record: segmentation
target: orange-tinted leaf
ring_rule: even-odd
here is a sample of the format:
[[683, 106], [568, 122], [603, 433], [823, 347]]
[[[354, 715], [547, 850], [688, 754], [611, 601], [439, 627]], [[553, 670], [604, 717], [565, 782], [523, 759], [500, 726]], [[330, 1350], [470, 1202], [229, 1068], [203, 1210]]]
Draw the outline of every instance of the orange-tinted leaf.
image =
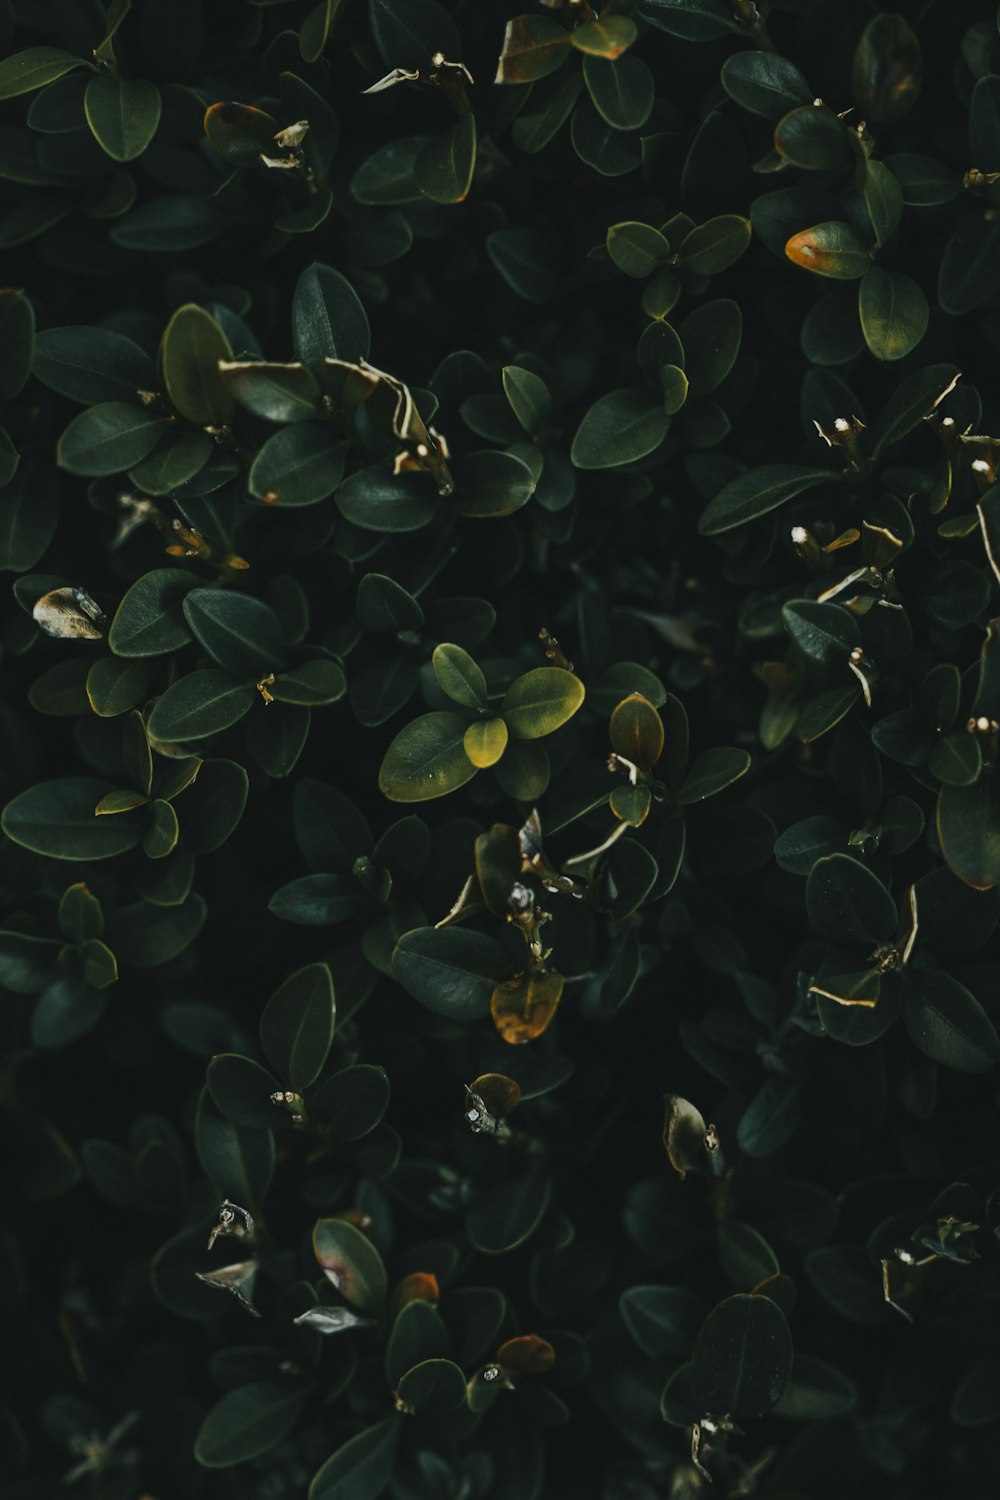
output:
[[545, 76], [559, 67], [569, 52], [570, 38], [565, 29], [553, 19], [539, 16], [521, 16], [508, 20], [495, 81], [502, 84], [530, 82]]
[[412, 1301], [425, 1301], [436, 1307], [440, 1297], [440, 1289], [437, 1279], [432, 1273], [420, 1272], [413, 1272], [402, 1278], [392, 1292], [388, 1310], [391, 1321], [403, 1306]]
[[514, 1079], [498, 1073], [487, 1073], [476, 1078], [469, 1087], [471, 1092], [475, 1094], [481, 1099], [492, 1115], [498, 1118], [505, 1118], [517, 1108], [521, 1098], [521, 1088]]
[[204, 129], [209, 141], [216, 151], [233, 167], [247, 167], [259, 165], [260, 154], [274, 151], [274, 136], [278, 128], [276, 120], [265, 111], [233, 101], [221, 101], [209, 106], [204, 117]]
[[555, 1359], [555, 1353], [552, 1346], [545, 1340], [535, 1335], [523, 1335], [506, 1341], [497, 1351], [496, 1362], [505, 1372], [522, 1375], [543, 1373], [551, 1367]]
[[516, 1045], [536, 1039], [544, 1033], [553, 1019], [561, 997], [563, 986], [562, 975], [551, 972], [528, 975], [523, 974], [501, 984], [494, 989], [491, 1000], [491, 1012], [499, 1034], [505, 1042]]

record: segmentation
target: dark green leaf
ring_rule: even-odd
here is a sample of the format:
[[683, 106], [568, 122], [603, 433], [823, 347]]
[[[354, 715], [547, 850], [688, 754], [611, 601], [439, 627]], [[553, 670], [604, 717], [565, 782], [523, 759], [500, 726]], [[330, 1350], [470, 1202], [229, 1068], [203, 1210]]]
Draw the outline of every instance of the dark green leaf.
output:
[[136, 79], [126, 79], [109, 71], [97, 74], [88, 81], [85, 96], [86, 118], [94, 137], [105, 153], [116, 162], [129, 162], [142, 155], [152, 140], [160, 121], [161, 99], [159, 90], [153, 82]]
[[266, 1452], [282, 1441], [295, 1425], [306, 1398], [307, 1390], [275, 1381], [261, 1381], [236, 1387], [225, 1394], [206, 1415], [195, 1438], [194, 1456], [202, 1466], [212, 1469], [225, 1468], [254, 1458]]
[[121, 333], [104, 328], [68, 326], [44, 330], [36, 336], [32, 368], [36, 377], [53, 390], [76, 401], [87, 404], [135, 400], [141, 390], [155, 390], [156, 378], [153, 363], [143, 349]]
[[908, 1034], [916, 1046], [935, 1061], [967, 1073], [987, 1072], [1000, 1057], [1000, 1039], [992, 1022], [976, 998], [949, 973], [925, 968], [914, 971], [910, 977], [909, 991], [903, 1004], [903, 1020]]
[[500, 981], [509, 977], [513, 966], [504, 948], [493, 937], [459, 928], [418, 928], [403, 935], [398, 942], [393, 959], [393, 973], [406, 990], [430, 1010], [457, 1020], [475, 1020], [487, 1014], [493, 990]]
[[335, 1142], [353, 1141], [370, 1133], [380, 1122], [388, 1107], [391, 1090], [388, 1077], [383, 1068], [369, 1064], [360, 1064], [341, 1069], [311, 1091], [307, 1100], [308, 1117], [322, 1125], [325, 1138]]
[[320, 263], [314, 263], [303, 272], [296, 285], [293, 301], [292, 320], [296, 356], [303, 364], [318, 369], [326, 357], [353, 363], [367, 358], [370, 352], [370, 329], [364, 309], [351, 283], [337, 271]]
[[422, 715], [401, 730], [389, 746], [379, 772], [379, 788], [390, 800], [400, 802], [422, 801], [445, 795], [470, 781], [477, 770], [464, 751], [464, 737], [468, 722], [467, 717], [451, 712], [440, 711]]
[[695, 1396], [705, 1411], [727, 1413], [737, 1420], [759, 1415], [779, 1402], [791, 1374], [793, 1351], [791, 1336], [783, 1313], [769, 1297], [741, 1293], [721, 1301], [704, 1322], [696, 1340], [693, 1359]]
[[78, 414], [63, 432], [57, 447], [57, 462], [71, 473], [89, 476], [109, 475], [125, 471], [141, 461], [155, 446], [166, 426], [166, 419], [142, 408], [117, 401], [107, 401]]
[[400, 1417], [394, 1414], [373, 1426], [365, 1427], [334, 1452], [314, 1475], [308, 1491], [308, 1500], [378, 1500], [392, 1476], [395, 1449], [399, 1434]]
[[237, 677], [260, 679], [270, 671], [280, 670], [284, 663], [285, 647], [278, 619], [266, 604], [248, 594], [239, 594], [232, 590], [196, 588], [185, 595], [183, 602], [184, 616], [194, 636], [217, 664]]
[[235, 404], [231, 393], [224, 384], [219, 372], [219, 360], [232, 360], [233, 350], [221, 327], [203, 308], [192, 303], [181, 307], [173, 315], [164, 334], [161, 354], [165, 382], [170, 400], [183, 417], [199, 425], [224, 425], [231, 418]]
[[493, 1185], [485, 1190], [470, 1210], [466, 1223], [466, 1232], [474, 1247], [484, 1254], [496, 1255], [508, 1253], [528, 1239], [538, 1226], [548, 1208], [552, 1189], [552, 1180], [548, 1173], [537, 1167], [511, 1180]]
[[203, 738], [222, 731], [243, 718], [253, 706], [256, 695], [254, 687], [217, 668], [197, 670], [172, 684], [157, 702], [149, 718], [149, 732], [152, 739], [167, 743], [177, 743], [192, 739]]
[[226, 1197], [256, 1213], [267, 1192], [273, 1175], [275, 1155], [273, 1135], [268, 1131], [238, 1127], [226, 1119], [218, 1109], [206, 1088], [201, 1094], [195, 1125], [195, 1142], [199, 1162], [219, 1199]]
[[742, 474], [725, 485], [712, 499], [702, 514], [698, 528], [701, 535], [717, 535], [753, 520], [777, 508], [806, 491], [836, 478], [832, 472], [788, 464], [771, 464]]
[[4, 809], [1, 820], [3, 832], [16, 844], [51, 858], [88, 861], [111, 858], [137, 846], [142, 836], [142, 826], [127, 816], [99, 817], [94, 814], [97, 803], [111, 789], [106, 782], [80, 776], [61, 778], [40, 783], [20, 793]]
[[745, 109], [766, 119], [779, 120], [796, 106], [810, 104], [813, 94], [805, 78], [793, 64], [776, 53], [759, 51], [737, 52], [727, 59], [721, 71], [721, 81], [728, 94]]
[[333, 1038], [336, 1009], [332, 976], [326, 963], [314, 963], [297, 970], [286, 979], [270, 997], [260, 1018], [260, 1042], [267, 1060], [290, 1090], [300, 1091], [314, 1081], [322, 1070]]
[[662, 406], [641, 390], [619, 389], [599, 398], [585, 414], [572, 441], [571, 461], [579, 469], [602, 470], [636, 462], [659, 447], [669, 428], [669, 419]]
[[59, 78], [74, 69], [82, 67], [90, 68], [90, 63], [68, 51], [54, 47], [41, 46], [27, 49], [7, 56], [0, 65], [0, 99], [11, 98], [34, 90]]
[[876, 875], [855, 859], [845, 854], [836, 853], [817, 860], [810, 873], [806, 888], [806, 903], [811, 923], [819, 935], [839, 944], [860, 944], [871, 950], [889, 941], [895, 934], [897, 923], [896, 905], [889, 892]]

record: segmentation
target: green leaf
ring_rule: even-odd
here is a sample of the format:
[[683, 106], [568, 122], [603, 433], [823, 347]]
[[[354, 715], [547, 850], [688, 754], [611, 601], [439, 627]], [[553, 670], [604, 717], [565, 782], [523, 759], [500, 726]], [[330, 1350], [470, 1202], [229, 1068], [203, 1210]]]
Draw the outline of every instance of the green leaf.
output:
[[192, 638], [183, 613], [183, 601], [186, 595], [199, 581], [193, 576], [175, 568], [163, 568], [147, 573], [131, 586], [123, 598], [113, 619], [108, 635], [108, 644], [116, 656], [131, 658], [149, 657], [168, 653], [187, 643]]
[[296, 878], [279, 889], [271, 899], [268, 909], [279, 919], [305, 926], [333, 925], [354, 919], [361, 915], [370, 900], [360, 885], [352, 878], [342, 875], [317, 873]]
[[769, 1297], [739, 1293], [720, 1302], [703, 1323], [694, 1347], [694, 1388], [700, 1408], [712, 1412], [725, 1412], [738, 1421], [759, 1415], [779, 1402], [790, 1377], [793, 1355], [792, 1339], [783, 1313]]
[[571, 461], [579, 469], [600, 470], [636, 462], [659, 447], [667, 433], [670, 421], [661, 404], [656, 402], [643, 390], [620, 389], [600, 397], [584, 415], [572, 442]]
[[521, 1175], [486, 1188], [471, 1208], [466, 1221], [466, 1232], [473, 1246], [482, 1253], [492, 1255], [508, 1254], [531, 1236], [540, 1224], [548, 1208], [552, 1190], [552, 1179], [546, 1170], [534, 1167]]
[[315, 262], [303, 272], [295, 287], [292, 310], [293, 341], [298, 360], [309, 367], [319, 369], [326, 358], [354, 363], [367, 358], [370, 352], [370, 329], [364, 308], [351, 283], [335, 269]]
[[750, 220], [733, 214], [726, 214], [714, 218], [692, 229], [681, 242], [677, 263], [683, 269], [698, 275], [714, 275], [726, 270], [740, 258], [749, 246], [752, 232]]
[[219, 1199], [228, 1198], [256, 1214], [267, 1193], [273, 1176], [275, 1155], [273, 1135], [269, 1131], [236, 1126], [223, 1116], [206, 1088], [201, 1093], [195, 1124], [195, 1143], [199, 1162]]
[[114, 717], [137, 707], [144, 699], [148, 691], [148, 676], [144, 667], [138, 663], [120, 660], [113, 657], [104, 657], [92, 664], [87, 676], [87, 695], [94, 712], [103, 717]]
[[252, 1129], [269, 1129], [273, 1126], [289, 1124], [288, 1116], [271, 1102], [271, 1095], [278, 1090], [278, 1080], [253, 1059], [234, 1053], [221, 1053], [211, 1058], [206, 1073], [206, 1082], [215, 1103], [224, 1116], [235, 1125]]
[[299, 52], [304, 62], [311, 63], [318, 61], [322, 55], [337, 16], [342, 0], [320, 0], [306, 16], [299, 29]]
[[215, 446], [211, 437], [206, 432], [180, 432], [173, 428], [165, 434], [151, 454], [130, 469], [129, 476], [135, 486], [145, 494], [158, 496], [173, 493], [200, 473], [215, 453]]
[[36, 336], [32, 366], [33, 373], [43, 384], [75, 401], [89, 405], [109, 401], [133, 401], [141, 390], [155, 390], [156, 376], [153, 362], [143, 349], [120, 332], [98, 327], [66, 326], [44, 330]]
[[774, 134], [775, 149], [790, 165], [808, 170], [830, 170], [848, 165], [853, 153], [850, 127], [826, 106], [811, 103], [792, 110], [779, 121]]
[[979, 306], [994, 296], [1000, 283], [1000, 224], [995, 220], [972, 216], [960, 221], [947, 243], [940, 261], [937, 291], [941, 310], [954, 317], [960, 316]]
[[671, 35], [692, 41], [710, 40], [734, 33], [739, 34], [742, 28], [734, 18], [731, 7], [725, 0], [643, 0], [640, 13], [647, 22]]
[[806, 884], [806, 904], [811, 924], [819, 935], [837, 944], [860, 944], [870, 951], [890, 941], [895, 934], [898, 920], [896, 905], [890, 893], [874, 873], [851, 856], [836, 852], [815, 862]]
[[899, 441], [913, 430], [955, 384], [961, 373], [955, 365], [939, 364], [915, 371], [906, 376], [896, 389], [872, 428], [872, 456], [876, 457], [885, 448]]
[[583, 63], [583, 77], [594, 106], [609, 126], [621, 130], [640, 129], [650, 117], [655, 101], [655, 81], [651, 70], [641, 58], [630, 54], [611, 59], [597, 55], [585, 55]]
[[405, 1373], [421, 1361], [439, 1357], [451, 1351], [448, 1330], [436, 1309], [427, 1300], [415, 1299], [404, 1304], [395, 1317], [386, 1347], [385, 1360], [385, 1375], [390, 1387], [395, 1388]]
[[357, 1140], [370, 1133], [381, 1121], [389, 1104], [391, 1088], [388, 1076], [383, 1068], [368, 1063], [343, 1068], [328, 1078], [309, 1094], [307, 1104], [309, 1118], [322, 1126], [324, 1138], [337, 1143]]
[[316, 1080], [324, 1065], [333, 1039], [336, 1010], [333, 981], [329, 967], [324, 963], [313, 963], [295, 971], [271, 994], [260, 1019], [260, 1040], [266, 1059], [289, 1089], [300, 1091]]
[[183, 602], [184, 616], [197, 641], [219, 666], [238, 677], [259, 679], [270, 671], [280, 670], [284, 664], [285, 648], [280, 624], [273, 612], [266, 604], [250, 595], [222, 589], [196, 588], [185, 595]]
[[417, 531], [430, 523], [439, 511], [440, 503], [433, 484], [427, 475], [420, 473], [404, 473], [394, 476], [392, 460], [385, 460], [372, 466], [358, 470], [347, 478], [336, 492], [336, 506], [345, 519], [366, 530], [389, 533]]
[[1000, 883], [1000, 790], [995, 773], [990, 772], [969, 786], [943, 786], [938, 797], [936, 823], [942, 852], [949, 868], [960, 880], [979, 890], [988, 890]]
[[487, 684], [482, 672], [471, 656], [459, 646], [449, 643], [442, 643], [435, 648], [431, 660], [432, 668], [438, 684], [447, 696], [464, 707], [476, 710], [485, 708], [487, 701]]
[[785, 256], [795, 264], [818, 275], [837, 280], [853, 280], [861, 278], [871, 269], [871, 256], [857, 232], [850, 224], [840, 221], [828, 221], [816, 224], [793, 235], [785, 244]]
[[570, 34], [570, 42], [576, 49], [589, 55], [604, 59], [616, 59], [635, 41], [638, 34], [635, 23], [628, 17], [610, 15], [591, 20], [575, 27]]
[[500, 981], [509, 977], [513, 965], [504, 948], [493, 938], [467, 929], [455, 928], [418, 928], [404, 934], [397, 944], [393, 960], [394, 975], [408, 993], [429, 1009], [456, 1020], [471, 1021], [486, 1015], [493, 990]]
[[139, 407], [116, 401], [109, 401], [93, 406], [73, 419], [60, 438], [56, 449], [58, 464], [71, 473], [88, 476], [110, 475], [128, 470], [140, 461], [153, 449], [166, 427], [166, 420]]
[[411, 69], [428, 68], [434, 53], [441, 52], [450, 61], [460, 61], [462, 54], [461, 38], [449, 13], [437, 0], [369, 0], [369, 21], [373, 37], [385, 66]]
[[254, 687], [217, 668], [198, 670], [176, 680], [157, 701], [149, 718], [149, 732], [151, 739], [165, 743], [178, 743], [191, 739], [199, 739], [218, 733], [236, 723], [248, 713], [257, 695]]
[[56, 940], [32, 936], [15, 931], [0, 931], [0, 985], [15, 994], [24, 995], [37, 993], [58, 975], [57, 962], [60, 946]]
[[535, 491], [535, 476], [528, 464], [514, 453], [496, 450], [477, 450], [458, 461], [454, 467], [454, 492], [457, 509], [464, 516], [482, 518], [507, 516], [525, 504]]
[[523, 84], [545, 77], [563, 63], [570, 50], [570, 36], [566, 29], [553, 18], [542, 16], [519, 16], [507, 21], [495, 80], [496, 84]]
[[[761, 1086], [741, 1116], [737, 1126], [736, 1139], [740, 1150], [750, 1157], [759, 1158], [771, 1155], [792, 1138], [799, 1124], [799, 1085], [795, 1080], [772, 1075]], [[752, 1285], [779, 1270], [776, 1264], [755, 1278]]]
[[455, 1411], [466, 1403], [466, 1379], [464, 1373], [453, 1361], [442, 1358], [431, 1358], [409, 1369], [399, 1382], [397, 1394], [406, 1407], [417, 1413], [425, 1412], [439, 1414]]
[[136, 79], [125, 79], [115, 73], [102, 72], [89, 79], [85, 94], [85, 112], [92, 134], [104, 152], [115, 162], [129, 162], [142, 155], [151, 142], [159, 125], [162, 105], [159, 89], [153, 82]]
[[799, 1420], [812, 1421], [842, 1416], [853, 1410], [858, 1402], [858, 1392], [854, 1383], [840, 1369], [824, 1360], [796, 1351], [791, 1376], [784, 1394], [775, 1409], [776, 1415]]
[[351, 1306], [368, 1315], [377, 1316], [383, 1311], [387, 1293], [387, 1275], [380, 1254], [368, 1236], [353, 1224], [343, 1219], [325, 1218], [315, 1222], [312, 1239], [314, 1252], [320, 1267], [331, 1283]]
[[365, 629], [374, 632], [395, 632], [405, 630], [419, 630], [424, 622], [423, 611], [417, 599], [388, 574], [367, 573], [361, 578], [358, 588], [356, 608], [359, 620]]
[[298, 421], [270, 437], [253, 460], [247, 480], [250, 493], [272, 505], [314, 505], [334, 492], [342, 477], [348, 446], [333, 430]]
[[841, 605], [810, 600], [793, 600], [782, 607], [782, 621], [789, 636], [809, 660], [824, 666], [845, 665], [851, 652], [860, 643], [860, 634], [856, 616]]
[[413, 180], [421, 193], [435, 203], [450, 204], [463, 201], [468, 194], [475, 169], [477, 140], [475, 115], [470, 111], [460, 115], [449, 129], [441, 135], [431, 137], [420, 150], [414, 163]]
[[713, 498], [703, 512], [698, 525], [698, 532], [704, 536], [717, 535], [733, 529], [778, 508], [799, 495], [822, 484], [839, 478], [833, 472], [789, 464], [771, 464], [740, 475], [725, 485]]
[[59, 520], [59, 493], [57, 487], [37, 472], [30, 474], [23, 469], [4, 487], [0, 509], [0, 569], [23, 573], [35, 566], [49, 545]]
[[343, 697], [347, 689], [347, 681], [343, 670], [338, 663], [324, 658], [318, 658], [311, 661], [302, 662], [298, 666], [277, 675], [267, 688], [274, 702], [306, 707], [330, 705]]
[[562, 284], [555, 261], [551, 239], [537, 230], [516, 229], [497, 229], [487, 236], [486, 247], [490, 259], [497, 271], [518, 295], [532, 304], [544, 304], [557, 295]]
[[222, 380], [219, 370], [219, 361], [232, 361], [233, 350], [222, 328], [202, 307], [190, 302], [178, 309], [172, 316], [164, 334], [161, 354], [167, 393], [175, 408], [188, 420], [199, 425], [221, 426], [229, 422], [235, 407], [233, 396]]
[[776, 121], [798, 106], [810, 104], [814, 94], [806, 80], [793, 63], [775, 53], [759, 51], [748, 51], [731, 54], [722, 67], [720, 80], [727, 93], [746, 110], [767, 119]]
[[923, 71], [920, 41], [904, 17], [898, 14], [881, 13], [869, 22], [858, 43], [852, 63], [852, 82], [855, 98], [864, 118], [879, 124], [898, 121], [910, 112], [920, 95]]
[[904, 1026], [912, 1041], [924, 1054], [946, 1066], [968, 1073], [982, 1073], [991, 1069], [1000, 1056], [1000, 1039], [992, 1021], [973, 994], [947, 972], [929, 969], [917, 969], [910, 974], [908, 990], [903, 1007]]
[[219, 101], [209, 106], [204, 116], [204, 130], [210, 144], [231, 168], [259, 167], [261, 154], [273, 154], [275, 150], [274, 136], [278, 129], [276, 120], [266, 111], [232, 101]]
[[197, 763], [189, 790], [185, 791], [182, 807], [185, 826], [185, 845], [195, 854], [213, 853], [228, 839], [239, 823], [244, 811], [248, 794], [248, 776], [243, 766], [231, 760], [220, 758], [210, 758]]
[[553, 732], [569, 720], [577, 711], [584, 700], [585, 692], [582, 682], [566, 669], [555, 667], [535, 668], [516, 679], [505, 694], [500, 710], [509, 731], [515, 739], [530, 740], [540, 738]]
[[720, 792], [744, 775], [751, 765], [751, 758], [748, 752], [731, 747], [718, 747], [704, 752], [696, 758], [690, 767], [677, 793], [677, 802], [683, 806], [702, 801]]
[[615, 265], [627, 275], [640, 279], [651, 275], [660, 265], [668, 260], [671, 254], [669, 242], [661, 232], [651, 225], [636, 221], [623, 221], [609, 227], [606, 240], [608, 252]]
[[309, 420], [320, 413], [320, 388], [312, 373], [301, 363], [280, 364], [257, 361], [223, 361], [218, 365], [223, 385], [239, 404], [257, 416], [272, 422], [293, 422]]
[[[167, 963], [187, 949], [201, 931], [207, 915], [207, 904], [199, 894], [191, 893], [180, 905], [165, 907], [142, 901], [118, 909], [109, 925], [109, 940], [119, 961], [127, 966], [143, 969], [152, 969]], [[117, 817], [109, 820], [117, 824], [123, 820]]]
[[0, 365], [0, 401], [12, 401], [20, 394], [32, 369], [35, 329], [35, 317], [31, 302], [20, 290], [0, 288], [0, 348], [4, 350]]
[[314, 1475], [308, 1491], [308, 1500], [378, 1500], [391, 1479], [401, 1418], [393, 1414], [373, 1426], [364, 1428], [335, 1451]]
[[268, 1451], [285, 1438], [295, 1425], [305, 1401], [308, 1391], [300, 1386], [291, 1388], [285, 1383], [262, 1381], [239, 1386], [225, 1393], [206, 1415], [194, 1440], [194, 1457], [203, 1467], [214, 1469], [225, 1468], [255, 1458]]
[[[514, 121], [511, 134], [513, 142], [518, 149], [531, 154], [537, 154], [554, 138], [570, 115], [584, 86], [584, 80], [579, 72], [571, 70], [558, 85], [553, 84], [542, 90], [533, 90], [532, 98], [535, 106], [522, 110]], [[562, 55], [568, 55], [568, 49]]]
[[552, 418], [552, 398], [545, 381], [531, 370], [508, 364], [502, 371], [502, 380], [504, 392], [518, 422], [530, 436], [537, 437], [549, 428]]
[[403, 728], [390, 744], [379, 771], [379, 788], [391, 801], [404, 802], [422, 801], [445, 795], [463, 785], [476, 774], [476, 768], [469, 760], [462, 746], [468, 719], [453, 712], [435, 712], [422, 715]]
[[718, 299], [701, 305], [685, 318], [678, 330], [685, 353], [684, 368], [689, 384], [689, 393], [692, 398], [709, 393], [718, 387], [730, 372], [738, 354], [742, 335], [742, 315], [738, 304], [730, 299]]
[[111, 789], [107, 783], [90, 777], [76, 776], [46, 781], [29, 788], [12, 799], [4, 808], [0, 825], [9, 839], [26, 849], [55, 859], [92, 861], [110, 858], [134, 848], [142, 840], [142, 826], [124, 817], [104, 818], [96, 816], [94, 811], [101, 798]]
[[903, 200], [902, 189], [889, 167], [873, 159], [869, 159], [866, 166], [864, 184], [864, 200], [878, 246], [883, 247], [898, 227], [903, 213]]
[[0, 99], [12, 98], [39, 88], [63, 76], [76, 68], [87, 68], [92, 70], [92, 65], [80, 57], [60, 48], [40, 46], [12, 54], [0, 62]]
[[502, 718], [491, 718], [469, 724], [465, 732], [463, 743], [465, 751], [471, 762], [478, 768], [485, 768], [495, 765], [503, 755], [509, 742], [509, 734], [507, 726]]
[[923, 338], [929, 322], [929, 308], [923, 292], [917, 283], [903, 274], [873, 265], [865, 274], [859, 284], [858, 307], [862, 330], [869, 350], [878, 359], [889, 361], [900, 359], [910, 353]]
[[654, 1359], [684, 1359], [690, 1350], [701, 1322], [701, 1299], [689, 1287], [656, 1285], [637, 1285], [624, 1291], [619, 1300], [619, 1311], [629, 1332], [642, 1351]]

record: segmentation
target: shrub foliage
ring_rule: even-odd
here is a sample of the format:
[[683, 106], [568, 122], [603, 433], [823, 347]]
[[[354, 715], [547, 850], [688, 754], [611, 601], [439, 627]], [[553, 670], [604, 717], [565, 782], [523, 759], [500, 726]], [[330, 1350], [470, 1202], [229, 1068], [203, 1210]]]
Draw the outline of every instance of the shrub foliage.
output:
[[1000, 30], [993, 10], [929, 4], [909, 15], [812, 0], [1, 0], [0, 566], [10, 577], [2, 608], [0, 931], [4, 1207], [0, 1288], [13, 1380], [0, 1414], [3, 1491], [13, 1497], [497, 1500], [988, 1495], [1000, 1489], [1000, 1171], [996, 1087], [1000, 890], [1000, 437]]

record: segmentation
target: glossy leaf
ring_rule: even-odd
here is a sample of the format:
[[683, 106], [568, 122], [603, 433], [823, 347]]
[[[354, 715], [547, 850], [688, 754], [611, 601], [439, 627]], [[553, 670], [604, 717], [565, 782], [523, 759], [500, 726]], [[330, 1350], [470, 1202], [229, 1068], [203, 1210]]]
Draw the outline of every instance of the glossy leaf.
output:
[[342, 1219], [327, 1218], [318, 1220], [313, 1231], [313, 1248], [320, 1268], [348, 1303], [364, 1313], [377, 1315], [384, 1306], [387, 1290], [386, 1272], [381, 1257], [369, 1238], [358, 1227]]
[[137, 79], [126, 79], [114, 74], [106, 72], [97, 74], [88, 81], [85, 96], [85, 107], [87, 122], [96, 140], [106, 154], [116, 162], [128, 162], [142, 155], [152, 140], [159, 124], [162, 106], [160, 92], [154, 83]]
[[757, 1416], [779, 1402], [791, 1374], [793, 1351], [791, 1336], [783, 1313], [769, 1297], [739, 1294], [723, 1300], [705, 1320], [694, 1347], [694, 1385], [698, 1400], [705, 1411], [729, 1413], [738, 1420]]
[[459, 1020], [474, 1020], [485, 1015], [489, 1009], [491, 996], [498, 982], [508, 976], [512, 966], [505, 950], [493, 937], [461, 928], [419, 928], [404, 934], [397, 944], [393, 960], [393, 973], [410, 995], [435, 1012]]

